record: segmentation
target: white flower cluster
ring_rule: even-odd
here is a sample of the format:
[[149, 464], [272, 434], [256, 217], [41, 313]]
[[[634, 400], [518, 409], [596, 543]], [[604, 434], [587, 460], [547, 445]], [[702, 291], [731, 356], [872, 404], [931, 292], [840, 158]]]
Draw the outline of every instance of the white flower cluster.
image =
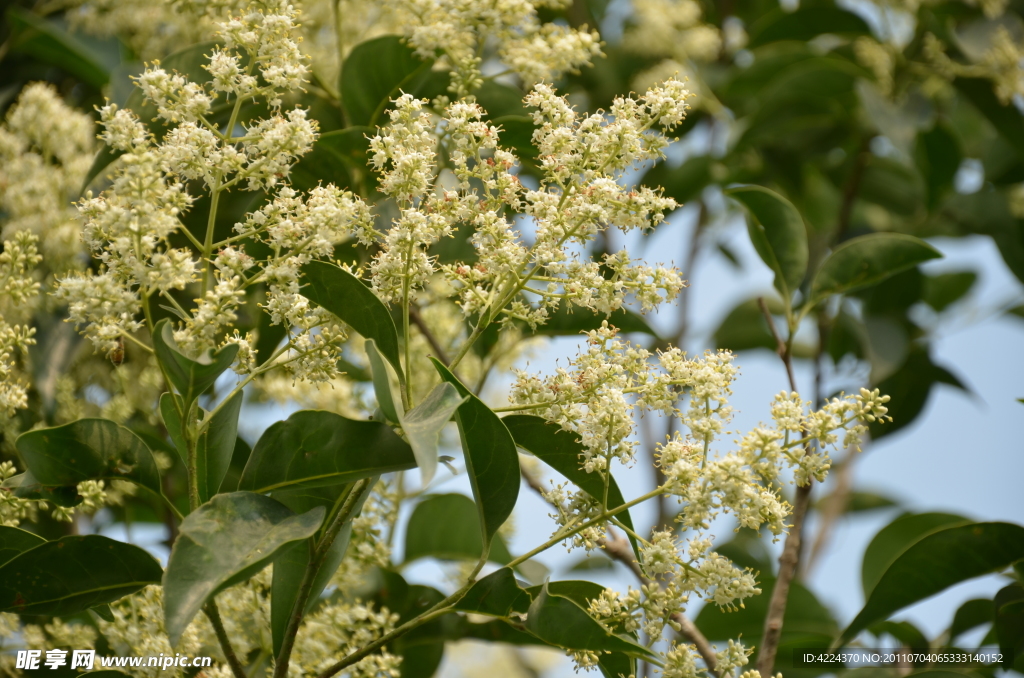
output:
[[[326, 604], [306, 618], [297, 636], [288, 674], [296, 678], [318, 674], [344, 657], [364, 647], [394, 629], [399, 617], [385, 608], [374, 610], [373, 605], [357, 601]], [[397, 678], [402, 658], [383, 649], [380, 653], [374, 653], [345, 669], [345, 675], [354, 678]]]
[[37, 237], [26, 231], [20, 231], [14, 234], [14, 241], [4, 241], [3, 250], [0, 254], [0, 420], [14, 416], [15, 411], [27, 406], [27, 385], [19, 368], [19, 357], [27, 359], [28, 347], [34, 344], [35, 329], [29, 323], [40, 285], [34, 278], [33, 270], [42, 258], [36, 249]]
[[651, 57], [660, 57], [684, 64], [689, 60], [704, 62], [716, 59], [722, 49], [723, 41], [720, 30], [715, 25], [702, 22], [702, 7], [696, 0], [632, 0], [633, 12], [623, 38], [623, 47], [638, 54]]
[[66, 105], [50, 84], [33, 83], [26, 86], [8, 112], [5, 123], [0, 129], [0, 202], [5, 218], [0, 237], [10, 240], [17, 231], [27, 231], [37, 236], [48, 270], [61, 273], [69, 269], [81, 267], [83, 262], [79, 221], [71, 203], [79, 194], [95, 153], [94, 125], [89, 116]]
[[497, 58], [528, 85], [556, 79], [563, 73], [577, 70], [601, 54], [599, 35], [585, 27], [576, 29], [554, 23], [543, 23], [537, 16], [537, 7], [558, 3], [523, 0], [508, 0], [499, 3], [468, 0], [388, 0], [387, 6], [395, 13], [394, 21], [423, 58], [439, 57], [452, 69], [453, 91], [462, 96], [479, 87], [482, 82], [480, 70], [483, 47], [494, 44]]

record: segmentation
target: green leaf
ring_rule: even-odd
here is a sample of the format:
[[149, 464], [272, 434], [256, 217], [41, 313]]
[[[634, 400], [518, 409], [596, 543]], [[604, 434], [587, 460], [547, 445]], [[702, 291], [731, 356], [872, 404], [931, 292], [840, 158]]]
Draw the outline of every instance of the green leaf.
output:
[[351, 420], [326, 411], [304, 410], [292, 414], [287, 420], [277, 422], [268, 428], [254, 446], [239, 483], [239, 489], [262, 493], [302, 487], [319, 487], [345, 483], [389, 472], [414, 468], [415, 460], [412, 449], [383, 422]]
[[786, 198], [761, 186], [739, 186], [725, 190], [726, 194], [745, 206], [749, 214], [748, 229], [753, 245], [764, 262], [776, 273], [775, 286], [782, 293], [784, 300], [789, 301], [793, 293], [800, 285], [807, 271], [808, 257], [807, 235], [803, 220], [796, 208]]
[[870, 156], [863, 171], [858, 194], [859, 198], [877, 205], [896, 215], [912, 217], [918, 214], [926, 200], [926, 188], [923, 180], [914, 167], [894, 159]]
[[92, 612], [99, 618], [107, 622], [113, 623], [115, 618], [109, 604], [104, 603], [99, 605], [94, 606], [88, 609]]
[[86, 174], [79, 192], [80, 196], [84, 194], [94, 179], [102, 173], [116, 160], [124, 154], [122, 151], [116, 151], [104, 144], [97, 153], [91, 166]]
[[657, 337], [657, 333], [653, 330], [643, 317], [627, 309], [620, 309], [606, 315], [583, 308], [574, 307], [570, 309], [567, 304], [562, 304], [549, 317], [547, 322], [538, 328], [537, 333], [545, 335], [574, 335], [601, 328], [603, 321], [607, 320], [609, 324], [626, 333], [637, 332]]
[[894, 433], [913, 423], [923, 411], [933, 388], [937, 384], [944, 383], [967, 391], [965, 386], [947, 369], [934, 363], [924, 347], [912, 346], [905, 362], [899, 369], [875, 385], [881, 392], [891, 396], [888, 415], [892, 417], [892, 421], [886, 423], [874, 422], [869, 425], [870, 436], [875, 440]]
[[1007, 523], [990, 522], [951, 526], [928, 534], [901, 553], [887, 568], [871, 591], [864, 607], [840, 637], [840, 644], [847, 642], [863, 629], [911, 604], [940, 592], [962, 581], [1003, 569], [1024, 557], [1024, 527]]
[[995, 613], [993, 601], [988, 599], [973, 599], [965, 602], [958, 608], [948, 631], [949, 643], [953, 644], [960, 635], [985, 624], [993, 623]]
[[326, 511], [320, 506], [298, 516], [281, 503], [269, 497], [247, 492], [236, 492], [217, 496], [188, 515], [179, 527], [179, 535], [174, 544], [163, 580], [164, 593], [165, 625], [172, 647], [177, 645], [182, 633], [204, 604], [220, 591], [247, 580], [265, 567], [289, 544], [310, 538], [320, 526]]
[[901, 554], [927, 534], [952, 525], [969, 522], [967, 518], [954, 514], [934, 512], [930, 513], [901, 515], [879, 531], [867, 546], [862, 559], [861, 574], [862, 589], [867, 599], [884, 573]]
[[[713, 341], [716, 348], [727, 348], [734, 352], [757, 349], [766, 349], [776, 351], [778, 345], [770, 330], [756, 298], [752, 298], [741, 302], [730, 311], [715, 331]], [[775, 309], [770, 309], [774, 313]]]
[[378, 349], [395, 370], [401, 383], [404, 378], [401, 365], [398, 335], [393, 319], [387, 307], [365, 284], [352, 274], [334, 265], [320, 261], [313, 261], [302, 267], [303, 285], [301, 292], [305, 297], [338, 317], [366, 338], [374, 340]]
[[[286, 548], [274, 562], [271, 591], [271, 630], [275, 657], [279, 654], [289, 618], [294, 607], [297, 592], [308, 565], [310, 551], [314, 541], [313, 537], [304, 541], [297, 542]], [[314, 578], [305, 609], [307, 613], [316, 605], [321, 594], [343, 560], [352, 533], [352, 520], [358, 515], [376, 483], [371, 480], [357, 499], [350, 519], [342, 526]], [[292, 490], [273, 493], [273, 498], [279, 501], [295, 513], [304, 513], [321, 506], [326, 511], [330, 511], [332, 507], [341, 505], [354, 488], [350, 485]]]
[[380, 115], [392, 100], [404, 93], [408, 93], [419, 98], [431, 98], [445, 93], [449, 81], [445, 74], [432, 71], [432, 60], [426, 61], [419, 59], [411, 48], [398, 36], [383, 36], [359, 44], [350, 52], [342, 67], [340, 86], [343, 107], [351, 125], [373, 125], [379, 122]]
[[955, 175], [959, 169], [963, 156], [959, 141], [951, 128], [947, 124], [937, 123], [932, 129], [918, 134], [914, 152], [915, 161], [927, 187], [929, 209], [935, 209], [940, 204], [940, 200], [953, 188]]
[[83, 39], [66, 31], [61, 25], [52, 20], [40, 17], [20, 7], [12, 6], [6, 11], [10, 34], [8, 41], [11, 52], [24, 54], [39, 62], [57, 67], [97, 89], [107, 84], [113, 64], [110, 58]]
[[[555, 424], [533, 415], [511, 415], [503, 418], [502, 422], [511, 434], [516, 445], [528, 451], [546, 463], [600, 502], [604, 495], [604, 482], [599, 474], [588, 473], [579, 465], [584, 449], [576, 435]], [[608, 499], [608, 508], [613, 509], [624, 504], [625, 500], [613, 476], [609, 476]], [[618, 514], [618, 519], [629, 528], [634, 529], [628, 509]], [[632, 535], [628, 535], [636, 555], [639, 559], [638, 545]]]
[[298, 190], [310, 190], [322, 182], [333, 182], [336, 186], [353, 188], [357, 177], [366, 179], [371, 184], [368, 188], [375, 186], [375, 176], [367, 166], [367, 158], [369, 142], [366, 135], [372, 136], [375, 130], [369, 127], [357, 126], [325, 133], [320, 135], [309, 153], [303, 156], [293, 167], [289, 176], [290, 183]]
[[[416, 506], [409, 520], [406, 532], [404, 561], [408, 563], [423, 557], [432, 557], [444, 560], [480, 560], [484, 547], [478, 516], [474, 503], [470, 498], [460, 494], [429, 495]], [[488, 559], [503, 565], [513, 560], [502, 539], [498, 537], [491, 542]]]
[[15, 496], [22, 499], [50, 501], [56, 505], [69, 508], [76, 506], [82, 502], [84, 498], [77, 494], [77, 485], [55, 486], [44, 486], [29, 471], [9, 478], [0, 484], [0, 488], [7, 490], [13, 490]]
[[[196, 471], [198, 480], [200, 501], [204, 503], [218, 493], [230, 467], [237, 440], [237, 428], [239, 415], [243, 399], [243, 392], [239, 391], [220, 407], [200, 436], [196, 444]], [[182, 435], [181, 422], [173, 401], [177, 400], [180, 406], [181, 400], [176, 394], [164, 393], [160, 400], [160, 409], [166, 428], [183, 462], [188, 466], [187, 447]], [[211, 415], [202, 410], [204, 420]]]
[[377, 401], [382, 411], [389, 422], [396, 424], [401, 423], [404, 413], [401, 398], [395, 396], [392, 386], [390, 375], [383, 359], [373, 339], [366, 339], [365, 348], [370, 365], [372, 380]]
[[800, 7], [795, 11], [787, 11], [779, 7], [767, 12], [754, 22], [750, 29], [750, 40], [748, 48], [754, 48], [771, 42], [795, 40], [806, 41], [824, 33], [847, 36], [870, 35], [870, 29], [864, 20], [855, 14], [833, 6]]
[[532, 603], [528, 611], [525, 627], [539, 638], [550, 644], [573, 650], [581, 650], [618, 652], [633, 657], [648, 657], [653, 656], [650, 650], [632, 640], [612, 633], [593, 618], [576, 602], [566, 597], [555, 595], [549, 590], [549, 586], [545, 585]]
[[478, 398], [474, 395], [443, 365], [435, 358], [430, 359], [444, 381], [453, 384], [463, 398], [468, 398], [458, 409], [456, 414], [466, 465], [480, 517], [485, 552], [492, 538], [511, 513], [517, 501], [520, 487], [520, 470], [516, 443], [500, 418]]
[[19, 554], [47, 542], [42, 537], [15, 527], [5, 526], [0, 526], [0, 566], [9, 561]]
[[156, 560], [142, 548], [96, 535], [68, 536], [41, 544], [14, 557], [0, 567], [0, 611], [32, 615], [70, 615], [100, 604], [111, 602], [151, 584], [159, 583], [162, 572]]
[[425, 487], [434, 477], [438, 461], [438, 449], [441, 430], [450, 421], [455, 411], [468, 399], [460, 396], [456, 388], [448, 382], [444, 382], [434, 388], [421, 403], [401, 417], [401, 426], [412, 448], [422, 475], [422, 483]]
[[194, 401], [215, 383], [218, 377], [232, 365], [238, 350], [238, 344], [230, 344], [215, 352], [210, 349], [201, 354], [197, 360], [192, 360], [180, 352], [174, 339], [172, 326], [169, 320], [164, 319], [157, 322], [153, 334], [153, 344], [156, 355], [172, 383], [182, 397], [185, 411], [189, 409]]
[[16, 446], [29, 472], [44, 486], [64, 486], [73, 487], [84, 480], [117, 479], [128, 480], [161, 494], [160, 476], [151, 451], [139, 437], [127, 428], [105, 419], [82, 419], [59, 427], [28, 431], [17, 438]]
[[926, 277], [924, 301], [936, 311], [941, 312], [970, 292], [977, 280], [977, 274], [971, 270], [958, 272], [941, 274], [934, 276]]
[[994, 92], [992, 81], [986, 78], [971, 78], [959, 77], [954, 80], [954, 86], [992, 125], [996, 130], [1016, 151], [1019, 155], [1024, 156], [1024, 116], [1011, 104], [1004, 105], [1000, 103]]
[[508, 618], [513, 613], [526, 614], [532, 602], [531, 596], [517, 581], [511, 568], [503, 567], [477, 581], [463, 597], [455, 604], [456, 610], [504, 618]]
[[1020, 659], [1024, 658], [1024, 586], [1015, 582], [999, 590], [993, 600], [993, 605], [995, 613], [994, 627], [1002, 656], [1002, 667], [1006, 669], [1014, 668], [1021, 665]]
[[655, 189], [663, 188], [665, 196], [672, 198], [681, 205], [692, 199], [699, 197], [703, 188], [712, 182], [711, 169], [714, 159], [708, 155], [701, 155], [689, 158], [677, 167], [673, 167], [665, 162], [658, 163], [643, 176], [642, 185]]
[[811, 303], [816, 304], [832, 294], [842, 294], [873, 285], [895, 274], [909, 269], [931, 259], [941, 258], [942, 254], [928, 243], [915, 237], [897, 233], [877, 233], [851, 239], [838, 246], [824, 261], [815, 276], [811, 288]]

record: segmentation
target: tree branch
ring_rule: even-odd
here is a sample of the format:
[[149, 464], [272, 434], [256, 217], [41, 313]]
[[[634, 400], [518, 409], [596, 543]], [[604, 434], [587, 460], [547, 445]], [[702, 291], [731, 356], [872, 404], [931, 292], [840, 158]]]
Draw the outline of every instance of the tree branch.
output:
[[236, 654], [224, 627], [218, 608], [214, 599], [211, 599], [204, 607], [204, 612], [209, 619], [213, 627], [219, 643], [225, 655], [226, 660], [235, 678], [248, 678], [244, 667]]

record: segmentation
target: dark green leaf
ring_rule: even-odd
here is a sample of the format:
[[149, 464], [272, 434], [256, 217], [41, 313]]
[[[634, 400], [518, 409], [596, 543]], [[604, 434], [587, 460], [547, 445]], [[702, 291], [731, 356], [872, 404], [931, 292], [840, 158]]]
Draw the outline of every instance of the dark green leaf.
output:
[[340, 86], [343, 107], [351, 125], [375, 125], [390, 101], [405, 93], [421, 98], [431, 98], [445, 93], [449, 81], [446, 75], [432, 70], [432, 61], [421, 60], [399, 36], [383, 36], [358, 44], [346, 58], [342, 68]]
[[40, 17], [21, 7], [11, 6], [7, 11], [8, 26], [10, 31], [7, 41], [11, 52], [24, 54], [43, 63], [55, 66], [97, 89], [101, 88], [109, 82], [112, 65], [111, 59], [77, 36], [71, 34], [55, 21]]
[[879, 233], [857, 237], [840, 245], [825, 259], [813, 280], [811, 291], [811, 303], [817, 303], [832, 294], [842, 294], [873, 285], [892, 275], [906, 270], [926, 261], [942, 257], [941, 253], [929, 244], [915, 237], [897, 233]]
[[461, 397], [455, 387], [448, 382], [444, 382], [433, 389], [424, 400], [401, 418], [402, 429], [412, 448], [422, 475], [422, 483], [425, 487], [435, 475], [438, 459], [438, 449], [440, 434], [445, 425], [449, 422], [457, 409], [466, 401], [466, 397]]
[[897, 558], [912, 545], [928, 534], [951, 525], [969, 522], [965, 517], [947, 513], [924, 513], [922, 514], [906, 514], [898, 517], [877, 533], [866, 548], [862, 560], [861, 572], [862, 590], [867, 598], [883, 575]]
[[892, 621], [884, 621], [870, 627], [869, 632], [877, 638], [887, 635], [898, 641], [900, 647], [906, 647], [915, 652], [927, 652], [930, 647], [927, 637], [914, 625], [905, 621], [896, 622]]
[[82, 419], [59, 427], [29, 431], [18, 437], [16, 446], [29, 472], [44, 486], [75, 486], [84, 480], [117, 479], [128, 480], [161, 494], [160, 477], [151, 451], [139, 437], [127, 428], [105, 419]]
[[793, 292], [799, 287], [807, 271], [808, 257], [807, 233], [800, 214], [790, 201], [780, 195], [761, 186], [739, 186], [727, 189], [726, 194], [744, 205], [748, 211], [748, 230], [753, 244], [763, 261], [776, 273], [775, 286], [782, 294], [785, 301], [789, 301]]
[[9, 478], [0, 484], [0, 488], [7, 490], [13, 490], [16, 497], [23, 499], [49, 501], [59, 506], [66, 507], [75, 507], [84, 500], [77, 492], [77, 485], [55, 486], [44, 486], [29, 471]]
[[806, 41], [825, 33], [847, 36], [870, 35], [871, 31], [865, 21], [855, 14], [833, 6], [813, 6], [800, 8], [795, 11], [787, 11], [780, 7], [767, 12], [751, 26], [749, 47], [752, 48], [772, 42], [793, 40]]
[[462, 611], [498, 617], [507, 618], [513, 613], [524, 614], [528, 611], [532, 599], [525, 589], [520, 585], [511, 569], [507, 567], [503, 567], [477, 581], [456, 605], [455, 609]]
[[39, 545], [16, 556], [0, 567], [0, 611], [22, 614], [69, 615], [103, 603], [108, 603], [135, 592], [148, 585], [159, 583], [162, 572], [156, 560], [142, 548], [96, 535], [69, 536]]
[[516, 443], [500, 418], [478, 398], [474, 395], [443, 365], [436, 358], [430, 358], [444, 381], [453, 384], [462, 398], [469, 398], [456, 410], [456, 420], [458, 424], [467, 469], [480, 518], [485, 551], [495, 534], [511, 513], [517, 501], [520, 487], [520, 470]]
[[275, 423], [263, 434], [254, 447], [239, 484], [239, 489], [262, 493], [302, 487], [317, 487], [345, 483], [393, 471], [410, 469], [416, 465], [412, 449], [386, 425], [380, 422], [351, 420], [326, 411], [304, 410], [292, 414], [287, 420]]
[[80, 194], [84, 194], [94, 179], [106, 170], [107, 167], [121, 156], [123, 152], [114, 150], [104, 144], [97, 153], [91, 166], [86, 175], [80, 190]]
[[375, 395], [379, 406], [388, 421], [396, 425], [400, 423], [404, 414], [401, 398], [394, 393], [389, 373], [384, 360], [379, 352], [373, 339], [367, 339], [365, 347], [370, 366]]
[[656, 337], [657, 335], [642, 316], [626, 309], [620, 309], [607, 315], [595, 312], [588, 309], [575, 307], [569, 309], [567, 304], [563, 304], [550, 315], [547, 322], [538, 328], [538, 334], [553, 335], [574, 335], [600, 328], [605, 320], [611, 325], [626, 333], [634, 332], [643, 333]]
[[210, 348], [193, 361], [180, 352], [174, 339], [172, 325], [168, 319], [158, 321], [154, 328], [153, 337], [154, 350], [168, 377], [183, 399], [186, 412], [195, 400], [214, 384], [218, 377], [232, 365], [238, 350], [238, 344], [230, 344], [215, 352]]
[[352, 274], [334, 265], [320, 261], [313, 261], [302, 267], [303, 285], [301, 292], [305, 297], [337, 316], [367, 339], [373, 339], [382, 355], [391, 363], [401, 382], [404, 378], [401, 365], [397, 330], [388, 308], [365, 284]]
[[[271, 592], [271, 630], [275, 657], [280, 651], [288, 621], [293, 610], [298, 589], [309, 562], [309, 556], [314, 537], [303, 541], [296, 542], [285, 549], [274, 561]], [[352, 521], [358, 515], [376, 482], [366, 484], [360, 496], [356, 498], [352, 517], [342, 526], [314, 578], [306, 606], [307, 613], [318, 601], [320, 596], [341, 563], [351, 537]], [[292, 490], [273, 493], [273, 497], [298, 515], [322, 506], [326, 512], [341, 504], [353, 489], [352, 485]]]
[[864, 607], [840, 637], [840, 643], [847, 642], [870, 625], [909, 605], [938, 593], [959, 582], [1008, 567], [1017, 560], [1024, 558], [1024, 527], [1007, 523], [990, 522], [956, 525], [928, 534], [901, 553], [888, 567], [870, 593]]
[[937, 207], [942, 197], [952, 189], [955, 176], [962, 161], [962, 152], [958, 139], [948, 125], [937, 123], [932, 129], [918, 134], [914, 155], [916, 163], [927, 185], [929, 210]]
[[[198, 480], [200, 502], [204, 503], [219, 491], [230, 467], [237, 440], [237, 431], [238, 419], [243, 399], [243, 392], [239, 391], [220, 406], [196, 442], [196, 473]], [[164, 393], [160, 400], [160, 410], [169, 434], [184, 463], [188, 466], [187, 447], [182, 434], [181, 423], [174, 401], [177, 400], [180, 406], [181, 400], [176, 394]], [[203, 421], [211, 415], [202, 409]]]
[[932, 276], [926, 278], [924, 299], [927, 304], [937, 311], [941, 312], [957, 301], [964, 297], [972, 288], [977, 280], [977, 274], [972, 271], [964, 271], [960, 272], [949, 273]]
[[863, 171], [858, 194], [859, 198], [882, 207], [893, 214], [911, 217], [917, 214], [925, 202], [925, 184], [915, 168], [893, 159], [871, 156]]
[[546, 584], [531, 604], [527, 615], [526, 628], [539, 638], [550, 644], [573, 650], [607, 651], [621, 653], [634, 657], [652, 656], [651, 650], [629, 639], [613, 634], [588, 614], [580, 605], [566, 597], [553, 594]]
[[[484, 548], [478, 516], [474, 503], [470, 498], [460, 494], [444, 494], [440, 495], [429, 495], [415, 507], [409, 521], [406, 532], [404, 561], [409, 562], [426, 556], [447, 560], [479, 560]], [[512, 560], [503, 541], [499, 537], [492, 540], [488, 559], [504, 565]]]
[[985, 624], [991, 624], [994, 620], [995, 613], [993, 601], [988, 599], [973, 599], [965, 602], [957, 609], [948, 632], [950, 644], [954, 643], [960, 635]]
[[9, 561], [21, 553], [47, 542], [42, 537], [15, 527], [5, 526], [0, 526], [0, 566]]
[[1013, 583], [999, 590], [992, 601], [995, 613], [995, 622], [994, 626], [999, 645], [1000, 651], [1003, 655], [1002, 662], [1002, 667], [1006, 669], [1013, 668], [1020, 664], [1020, 659], [1024, 658], [1024, 587], [1019, 583]]
[[892, 421], [887, 423], [873, 422], [869, 427], [872, 439], [877, 439], [890, 435], [913, 423], [923, 411], [932, 390], [936, 384], [943, 383], [967, 390], [949, 370], [933, 363], [925, 348], [913, 346], [905, 362], [898, 370], [875, 385], [884, 393], [891, 397], [888, 408]]
[[1011, 104], [1001, 104], [995, 94], [991, 80], [984, 78], [971, 78], [959, 77], [954, 80], [954, 85], [957, 89], [993, 126], [996, 130], [1020, 155], [1024, 157], [1024, 118], [1018, 110]]
[[179, 528], [179, 535], [174, 544], [163, 580], [165, 616], [165, 627], [172, 646], [176, 646], [182, 633], [204, 604], [220, 591], [250, 578], [265, 567], [291, 543], [309, 539], [321, 525], [325, 511], [320, 506], [298, 516], [281, 503], [269, 497], [247, 492], [236, 492], [217, 496], [186, 517]]
[[[604, 497], [604, 482], [600, 475], [588, 473], [581, 467], [580, 463], [584, 450], [576, 435], [555, 424], [533, 415], [511, 415], [501, 419], [517, 445], [533, 454], [599, 501]], [[624, 499], [614, 477], [609, 475], [608, 508], [613, 509], [624, 504]], [[634, 526], [627, 510], [618, 514], [618, 519], [631, 530]], [[633, 537], [629, 536], [635, 552], [639, 558], [638, 547]]]
[[322, 183], [332, 183], [339, 187], [355, 188], [352, 184], [358, 184], [358, 179], [364, 178], [372, 184], [374, 176], [367, 166], [368, 134], [372, 136], [375, 130], [368, 127], [350, 127], [345, 129], [328, 132], [320, 135], [309, 154], [304, 155], [292, 169], [289, 178], [292, 186], [298, 190], [308, 190]]
[[103, 604], [97, 605], [89, 608], [97, 617], [107, 622], [113, 623], [115, 619], [109, 604]]
[[756, 298], [752, 298], [742, 302], [732, 309], [719, 326], [713, 336], [713, 340], [715, 348], [727, 348], [733, 351], [741, 351], [761, 348], [776, 351], [778, 345], [770, 330]]

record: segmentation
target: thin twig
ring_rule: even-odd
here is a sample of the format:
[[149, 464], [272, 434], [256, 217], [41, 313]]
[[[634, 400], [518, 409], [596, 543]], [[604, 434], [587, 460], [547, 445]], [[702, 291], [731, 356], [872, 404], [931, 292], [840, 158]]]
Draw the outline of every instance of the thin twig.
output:
[[216, 636], [223, 651], [228, 664], [235, 678], [248, 678], [244, 667], [236, 654], [224, 627], [215, 599], [211, 599], [204, 607], [204, 612], [209, 619], [214, 629]]
[[[709, 675], [717, 678], [715, 650], [707, 639], [688, 617], [681, 613], [675, 613], [670, 618], [680, 626], [680, 634], [687, 640], [694, 645], [706, 664]], [[649, 585], [654, 583], [644, 575], [633, 554], [629, 541], [624, 537], [616, 534], [599, 542], [610, 558], [623, 564], [630, 570], [642, 585]]]
[[758, 304], [765, 318], [771, 333], [777, 344], [777, 352], [784, 364], [786, 371], [791, 391], [796, 392], [796, 384], [792, 366], [791, 354], [789, 346], [781, 336], [777, 328], [772, 315], [763, 297], [758, 297]]

